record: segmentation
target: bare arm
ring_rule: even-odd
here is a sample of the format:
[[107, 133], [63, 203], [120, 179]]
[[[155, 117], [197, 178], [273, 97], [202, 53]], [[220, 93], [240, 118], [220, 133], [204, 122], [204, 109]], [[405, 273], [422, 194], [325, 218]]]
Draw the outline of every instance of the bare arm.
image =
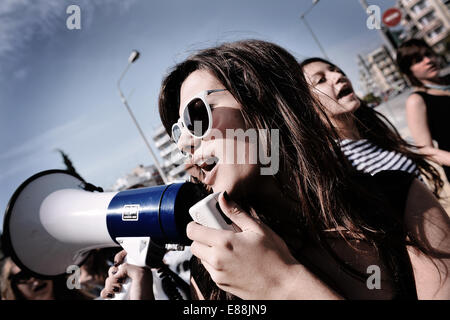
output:
[[406, 111], [408, 126], [416, 145], [423, 146], [419, 151], [425, 155], [429, 155], [432, 160], [442, 165], [450, 166], [450, 152], [434, 147], [430, 131], [428, 124], [426, 108], [425, 102], [421, 96], [417, 94], [413, 94], [406, 100]]
[[412, 247], [408, 247], [408, 251], [411, 261], [415, 277], [418, 299], [450, 299], [450, 219], [448, 215], [430, 191], [419, 181], [415, 180], [410, 189], [407, 202], [405, 216], [405, 223], [407, 229], [417, 241], [421, 248], [425, 249], [427, 255]]

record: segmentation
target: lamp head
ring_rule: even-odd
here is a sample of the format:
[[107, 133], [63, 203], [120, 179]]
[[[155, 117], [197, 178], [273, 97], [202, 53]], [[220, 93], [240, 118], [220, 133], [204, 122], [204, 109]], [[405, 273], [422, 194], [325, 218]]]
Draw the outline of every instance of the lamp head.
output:
[[140, 54], [137, 50], [133, 50], [130, 55], [128, 59], [129, 64], [130, 63], [133, 63], [139, 58]]

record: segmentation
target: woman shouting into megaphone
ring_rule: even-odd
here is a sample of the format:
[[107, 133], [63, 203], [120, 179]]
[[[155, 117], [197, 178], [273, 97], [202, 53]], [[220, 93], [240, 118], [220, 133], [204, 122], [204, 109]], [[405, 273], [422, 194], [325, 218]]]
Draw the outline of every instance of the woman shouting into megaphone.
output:
[[[450, 280], [447, 272], [450, 262], [450, 218], [428, 189], [406, 172], [385, 171], [372, 176], [356, 171], [342, 153], [337, 143], [338, 137], [322, 105], [313, 97], [299, 65], [293, 56], [275, 44], [254, 40], [228, 43], [201, 51], [176, 66], [163, 81], [159, 105], [162, 122], [181, 151], [188, 155], [191, 173], [212, 191], [221, 193], [218, 203], [223, 212], [238, 228], [234, 231], [213, 229], [192, 221], [187, 227], [187, 235], [192, 241], [191, 250], [194, 256], [191, 271], [192, 298], [208, 299], [434, 299], [450, 299]], [[115, 280], [106, 284], [102, 296], [112, 294]], [[141, 290], [146, 286], [141, 276]]]

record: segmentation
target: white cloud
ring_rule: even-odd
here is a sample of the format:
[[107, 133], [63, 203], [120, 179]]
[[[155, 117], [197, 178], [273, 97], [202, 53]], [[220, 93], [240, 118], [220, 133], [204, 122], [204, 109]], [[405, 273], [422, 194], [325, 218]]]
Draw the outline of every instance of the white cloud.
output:
[[18, 49], [22, 49], [29, 40], [38, 33], [44, 35], [51, 33], [53, 26], [58, 14], [62, 9], [64, 5], [63, 1], [51, 0], [43, 2], [39, 2], [28, 0], [7, 0], [0, 3], [0, 15], [2, 18], [0, 21], [0, 58], [4, 58]]
[[[99, 0], [95, 1], [83, 0], [73, 1], [65, 0], [47, 0], [43, 1], [29, 0], [0, 0], [0, 71], [4, 66], [9, 64], [20, 56], [20, 50], [26, 50], [28, 42], [38, 35], [45, 38], [50, 36], [61, 28], [61, 22], [65, 25], [66, 13], [66, 8], [72, 4], [76, 4], [80, 6], [81, 10], [93, 11], [100, 7], [103, 10], [114, 4], [120, 13], [126, 12], [135, 2], [135, 0]], [[89, 24], [92, 20], [84, 19], [85, 23]], [[86, 16], [88, 18], [94, 16], [91, 14]]]

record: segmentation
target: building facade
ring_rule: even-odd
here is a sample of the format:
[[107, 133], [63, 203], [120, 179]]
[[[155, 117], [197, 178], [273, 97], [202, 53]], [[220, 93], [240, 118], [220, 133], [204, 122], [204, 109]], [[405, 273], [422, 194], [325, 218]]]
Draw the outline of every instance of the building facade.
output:
[[134, 188], [155, 186], [164, 184], [164, 183], [155, 165], [151, 165], [147, 166], [140, 165], [135, 168], [129, 173], [122, 177], [118, 178], [112, 187], [112, 191], [120, 191]]
[[407, 83], [401, 74], [387, 48], [384, 45], [364, 56], [358, 54], [358, 65], [361, 85], [366, 94], [372, 93], [380, 97], [393, 94], [397, 94], [401, 92], [407, 87]]
[[444, 56], [448, 62], [450, 59], [450, 0], [398, 0], [397, 4], [403, 13], [402, 24], [405, 30], [403, 41], [411, 38], [422, 38], [439, 54]]
[[170, 138], [166, 132], [164, 126], [160, 125], [154, 132], [152, 138], [162, 160], [161, 166], [169, 180], [172, 181], [187, 180], [189, 176], [185, 169], [184, 164], [184, 157], [179, 150], [176, 145]]
[[365, 96], [371, 93], [375, 95], [376, 96], [381, 96], [382, 94], [381, 90], [375, 82], [374, 77], [373, 79], [372, 73], [366, 60], [361, 54], [358, 54], [358, 63], [359, 79], [363, 94]]

